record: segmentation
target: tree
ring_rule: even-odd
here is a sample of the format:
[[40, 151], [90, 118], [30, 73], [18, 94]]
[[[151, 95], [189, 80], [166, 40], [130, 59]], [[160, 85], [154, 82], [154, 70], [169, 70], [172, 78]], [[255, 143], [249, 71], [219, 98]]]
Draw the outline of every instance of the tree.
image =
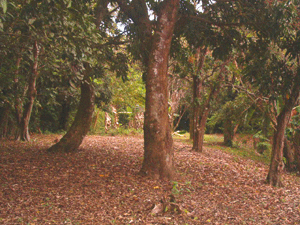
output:
[[146, 1], [133, 1], [130, 3], [124, 0], [117, 0], [121, 10], [126, 16], [132, 20], [137, 33], [137, 41], [139, 45], [139, 53], [141, 56], [141, 60], [145, 69], [146, 93], [144, 132], [144, 159], [141, 171], [142, 174], [163, 178], [171, 178], [173, 174], [173, 144], [171, 134], [171, 130], [168, 117], [168, 78], [167, 74], [168, 66], [168, 58], [175, 25], [177, 18], [177, 12], [179, 8], [179, 0], [167, 0], [160, 2], [149, 2], [148, 5], [153, 12], [155, 20], [151, 21]]
[[[48, 151], [53, 152], [59, 151], [70, 152], [77, 150], [83, 139], [88, 134], [93, 117], [95, 102], [95, 93], [94, 86], [97, 82], [97, 78], [101, 78], [104, 73], [104, 66], [107, 65], [108, 69], [115, 71], [118, 76], [126, 77], [127, 69], [127, 61], [123, 53], [113, 54], [115, 53], [110, 45], [118, 45], [117, 41], [120, 37], [112, 38], [108, 41], [105, 37], [108, 35], [106, 30], [111, 26], [111, 22], [110, 17], [104, 19], [105, 16], [110, 15], [106, 7], [109, 2], [101, 2], [94, 11], [92, 5], [76, 2], [70, 9], [70, 14], [75, 17], [74, 21], [66, 21], [65, 25], [73, 32], [71, 34], [67, 34], [69, 39], [72, 39], [66, 43], [68, 47], [63, 52], [64, 58], [66, 58], [70, 61], [72, 70], [73, 72], [80, 81], [81, 96], [76, 115], [74, 120], [69, 130], [62, 138], [59, 142], [49, 148]], [[83, 17], [74, 14], [74, 12], [79, 12], [80, 10], [83, 13]], [[76, 22], [81, 25], [76, 29], [72, 28]], [[113, 33], [117, 30], [113, 28], [109, 30]], [[91, 13], [84, 14], [84, 10]], [[100, 22], [107, 23], [102, 26]], [[74, 38], [73, 34], [79, 35]]]
[[76, 115], [76, 116], [72, 125], [68, 131], [59, 142], [49, 148], [48, 151], [51, 152], [59, 151], [66, 152], [75, 151], [79, 147], [82, 142], [83, 138], [85, 137], [89, 130], [92, 121], [92, 117], [94, 110], [94, 104], [95, 96], [93, 84], [90, 79], [92, 70], [89, 64], [85, 62], [84, 67], [84, 78], [81, 83], [81, 94], [80, 101]]
[[255, 36], [248, 39], [249, 53], [246, 60], [247, 66], [245, 70], [249, 82], [256, 86], [261, 94], [268, 97], [270, 102], [274, 108], [274, 112], [279, 112], [276, 118], [273, 139], [271, 162], [269, 172], [267, 178], [267, 182], [274, 186], [282, 186], [281, 176], [284, 167], [283, 158], [283, 153], [285, 130], [290, 118], [291, 112], [298, 100], [300, 91], [299, 46], [300, 33], [297, 28], [299, 27], [299, 8], [298, 10], [299, 1], [286, 1], [278, 2], [273, 2], [267, 3], [262, 11], [265, 15], [260, 15], [260, 27], [255, 27]]

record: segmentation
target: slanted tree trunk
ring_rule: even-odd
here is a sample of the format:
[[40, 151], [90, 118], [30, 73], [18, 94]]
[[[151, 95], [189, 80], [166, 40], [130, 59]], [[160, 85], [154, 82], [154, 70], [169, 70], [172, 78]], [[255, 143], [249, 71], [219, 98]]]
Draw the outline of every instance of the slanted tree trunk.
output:
[[[182, 110], [180, 110], [180, 114], [175, 125], [172, 127], [172, 130], [173, 132], [176, 131], [176, 130], [180, 123], [182, 118], [184, 115], [186, 111], [187, 107], [185, 106], [184, 105]], [[172, 119], [171, 121], [173, 121]]]
[[90, 71], [89, 65], [86, 65], [86, 73], [84, 78], [81, 84], [81, 96], [76, 115], [74, 121], [71, 126], [67, 133], [63, 136], [59, 142], [52, 146], [47, 150], [50, 152], [72, 152], [78, 149], [82, 142], [84, 138], [88, 132], [92, 121], [94, 109], [94, 101], [95, 97], [93, 85], [89, 78], [89, 69]]
[[299, 93], [300, 89], [299, 85], [300, 81], [300, 75], [295, 80], [291, 94], [289, 99], [286, 99], [286, 103], [283, 108], [281, 112], [277, 118], [277, 123], [275, 132], [274, 132], [272, 149], [271, 162], [267, 178], [268, 183], [274, 186], [282, 186], [281, 175], [283, 171], [284, 167], [283, 158], [283, 154], [284, 140], [285, 130], [290, 118], [292, 110], [297, 101], [299, 97]]
[[144, 159], [141, 171], [142, 174], [147, 174], [155, 177], [166, 178], [170, 179], [173, 175], [174, 171], [173, 166], [173, 159], [174, 155], [173, 150], [173, 141], [171, 135], [171, 129], [168, 116], [168, 78], [167, 74], [168, 64], [168, 59], [173, 32], [177, 16], [177, 13], [179, 5], [179, 0], [167, 0], [162, 3], [162, 6], [158, 20], [158, 25], [156, 30], [152, 39], [152, 47], [150, 52], [146, 78], [146, 103], [145, 112], [144, 135]]
[[37, 41], [35, 41], [33, 46], [33, 50], [34, 60], [32, 67], [32, 72], [29, 76], [28, 81], [28, 87], [26, 95], [25, 104], [23, 108], [23, 113], [20, 121], [19, 122], [19, 131], [17, 139], [19, 139], [23, 141], [30, 141], [29, 127], [29, 123], [33, 106], [37, 91], [36, 90], [36, 80], [38, 76], [38, 60], [39, 52], [38, 45]]
[[[199, 148], [197, 150], [196, 148], [193, 150], [200, 152], [204, 151], [203, 150], [204, 137], [205, 133], [206, 124], [209, 113], [210, 108], [211, 106], [210, 101], [211, 103], [212, 99], [216, 97], [220, 90], [220, 86], [218, 82], [217, 84], [212, 87], [210, 93], [203, 106], [200, 114], [199, 129], [198, 134], [198, 138], [196, 139], [198, 142], [196, 146]], [[220, 75], [221, 77], [221, 72]]]

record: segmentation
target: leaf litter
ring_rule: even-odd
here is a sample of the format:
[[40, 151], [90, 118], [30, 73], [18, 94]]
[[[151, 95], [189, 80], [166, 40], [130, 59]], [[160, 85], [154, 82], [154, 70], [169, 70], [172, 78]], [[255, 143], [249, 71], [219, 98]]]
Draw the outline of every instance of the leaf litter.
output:
[[0, 224], [111, 224], [263, 224], [300, 224], [300, 180], [298, 176], [288, 174], [282, 175], [285, 187], [279, 188], [268, 186], [265, 182], [268, 166], [258, 162], [228, 154], [212, 147], [206, 147], [203, 153], [192, 152], [190, 144], [179, 142], [174, 142], [176, 176], [172, 182], [155, 180], [143, 177], [138, 174], [143, 158], [143, 137], [121, 136], [87, 136], [77, 152], [73, 153], [47, 153], [46, 149], [53, 144], [61, 136], [55, 135], [34, 135], [33, 141], [27, 143], [8, 140], [0, 140]]

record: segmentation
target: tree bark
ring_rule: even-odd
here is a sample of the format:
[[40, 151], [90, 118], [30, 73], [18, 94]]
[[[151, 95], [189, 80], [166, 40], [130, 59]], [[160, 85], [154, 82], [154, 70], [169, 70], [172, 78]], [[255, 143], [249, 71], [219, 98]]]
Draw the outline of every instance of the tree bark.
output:
[[273, 140], [272, 151], [271, 162], [268, 175], [267, 178], [267, 182], [272, 185], [275, 186], [283, 186], [282, 182], [281, 181], [281, 175], [283, 171], [284, 167], [283, 157], [284, 137], [284, 135], [285, 129], [289, 119], [289, 114], [288, 110], [283, 110], [280, 114], [277, 119], [277, 129], [274, 133]]
[[158, 20], [154, 24], [149, 18], [149, 14], [146, 1], [136, 0], [129, 2], [126, 0], [117, 0], [121, 10], [131, 19], [137, 28], [137, 40], [139, 48], [140, 57], [144, 67], [144, 72], [146, 83], [146, 101], [144, 121], [144, 161], [140, 173], [146, 175], [162, 178], [171, 178], [173, 174], [173, 144], [170, 125], [168, 117], [168, 78], [167, 74], [168, 64], [168, 59], [174, 28], [177, 18], [177, 12], [179, 8], [179, 0], [164, 0], [159, 3], [160, 10], [157, 16]]
[[146, 78], [146, 101], [144, 125], [144, 160], [140, 173], [156, 177], [171, 179], [174, 173], [173, 164], [174, 153], [173, 152], [173, 141], [171, 135], [171, 129], [168, 117], [168, 78], [167, 74], [168, 64], [168, 57], [170, 49], [173, 32], [177, 16], [177, 12], [179, 7], [179, 0], [167, 0], [162, 3], [162, 7], [158, 19], [158, 25], [156, 30], [152, 39], [152, 47], [150, 52]]
[[202, 152], [203, 139], [202, 141], [201, 139], [201, 126], [200, 122], [201, 122], [200, 116], [201, 112], [201, 107], [200, 102], [203, 83], [203, 80], [200, 78], [201, 74], [201, 70], [204, 64], [206, 53], [206, 48], [202, 49], [200, 47], [197, 49], [196, 58], [196, 69], [197, 67], [196, 74], [192, 75], [193, 79], [193, 111], [192, 116], [193, 114], [192, 125], [193, 148], [191, 148], [195, 151]]
[[35, 41], [33, 46], [33, 50], [34, 60], [32, 67], [32, 72], [29, 76], [28, 81], [28, 87], [26, 95], [26, 102], [23, 109], [23, 113], [19, 125], [19, 133], [17, 139], [19, 139], [23, 141], [30, 141], [29, 127], [29, 123], [33, 106], [35, 98], [36, 98], [36, 80], [38, 76], [38, 62], [39, 52], [38, 45], [37, 41]]
[[89, 79], [89, 66], [90, 65], [86, 66], [87, 72], [81, 84], [81, 95], [80, 102], [78, 106], [78, 110], [75, 117], [74, 121], [71, 126], [67, 133], [63, 136], [59, 142], [52, 146], [47, 150], [50, 152], [72, 152], [78, 149], [87, 133], [88, 133], [92, 120], [94, 109], [94, 101], [95, 97], [93, 85]]
[[294, 170], [294, 161], [295, 159], [294, 154], [294, 150], [291, 143], [290, 142], [287, 138], [288, 137], [284, 137], [284, 143], [283, 154], [286, 160], [285, 166], [287, 171], [291, 172], [292, 171]]
[[199, 136], [200, 138], [200, 102], [201, 94], [202, 84], [201, 80], [198, 75], [193, 75], [193, 120], [192, 118], [193, 124], [193, 132], [192, 130], [193, 136], [193, 148], [191, 148], [195, 151], [200, 151], [199, 147], [200, 148], [201, 142]]
[[283, 186], [281, 179], [281, 175], [283, 171], [284, 167], [283, 158], [283, 154], [284, 140], [285, 130], [290, 118], [292, 110], [296, 103], [299, 97], [299, 93], [300, 89], [299, 85], [300, 81], [300, 76], [296, 75], [290, 98], [286, 99], [286, 103], [283, 108], [281, 112], [277, 118], [277, 124], [275, 132], [274, 132], [272, 149], [271, 162], [267, 178], [268, 183], [274, 186]]
[[[17, 125], [16, 133], [15, 134], [15, 138], [16, 140], [20, 140], [20, 131], [22, 115], [22, 100], [18, 93], [19, 85], [19, 80], [18, 78], [19, 74], [19, 70], [22, 58], [21, 54], [20, 56], [18, 56], [16, 64], [16, 68], [14, 80], [14, 84], [13, 86], [14, 90], [15, 102], [14, 106], [15, 112], [15, 117]], [[22, 53], [22, 50], [21, 51]]]

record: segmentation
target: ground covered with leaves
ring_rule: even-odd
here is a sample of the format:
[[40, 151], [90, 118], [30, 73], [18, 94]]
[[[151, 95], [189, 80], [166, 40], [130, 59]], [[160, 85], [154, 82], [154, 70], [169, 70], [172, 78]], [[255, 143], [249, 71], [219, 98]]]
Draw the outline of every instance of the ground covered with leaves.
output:
[[4, 140], [0, 140], [0, 224], [135, 224], [264, 224], [300, 224], [300, 179], [296, 175], [283, 175], [285, 187], [275, 188], [265, 184], [268, 167], [261, 163], [229, 154], [210, 146], [205, 148], [203, 153], [196, 153], [191, 151], [191, 145], [180, 142], [174, 142], [175, 154], [175, 164], [178, 176], [171, 182], [152, 180], [138, 174], [143, 158], [143, 137], [111, 137], [87, 136], [77, 153], [47, 153], [46, 149], [53, 144], [59, 136], [53, 135], [34, 135], [32, 141], [28, 143]]

